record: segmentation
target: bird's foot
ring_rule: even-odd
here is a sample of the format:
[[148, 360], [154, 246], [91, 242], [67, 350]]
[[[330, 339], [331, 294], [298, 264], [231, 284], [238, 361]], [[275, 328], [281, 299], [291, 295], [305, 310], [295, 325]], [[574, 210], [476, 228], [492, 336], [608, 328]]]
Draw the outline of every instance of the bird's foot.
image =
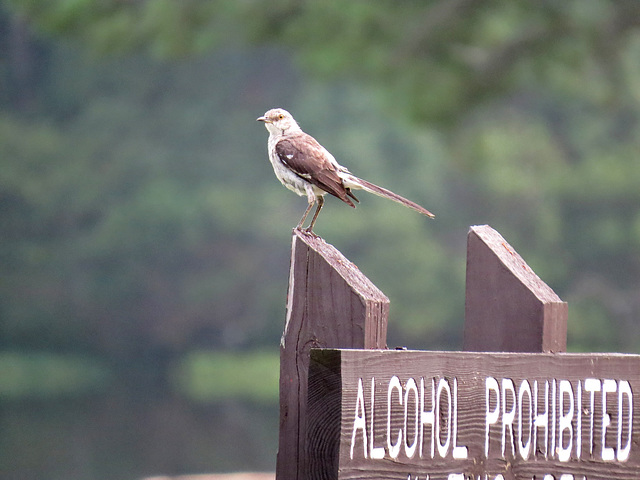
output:
[[319, 238], [319, 235], [312, 231], [311, 227], [303, 228], [302, 228], [299, 226], [298, 226], [294, 229], [304, 234], [313, 238]]

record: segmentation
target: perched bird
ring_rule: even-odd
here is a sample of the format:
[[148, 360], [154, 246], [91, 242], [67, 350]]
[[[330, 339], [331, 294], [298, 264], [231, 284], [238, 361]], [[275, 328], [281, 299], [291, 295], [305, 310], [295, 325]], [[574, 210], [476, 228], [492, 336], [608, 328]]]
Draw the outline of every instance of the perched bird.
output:
[[301, 229], [313, 205], [317, 202], [317, 208], [309, 225], [304, 231], [312, 234], [314, 225], [323, 206], [325, 193], [332, 194], [355, 209], [354, 201], [359, 202], [351, 190], [361, 189], [382, 197], [387, 198], [427, 216], [433, 218], [433, 214], [421, 206], [390, 191], [355, 176], [337, 162], [331, 153], [311, 136], [303, 132], [291, 114], [284, 109], [276, 108], [268, 111], [256, 120], [263, 122], [269, 132], [268, 145], [268, 154], [276, 176], [284, 186], [301, 196], [307, 196], [308, 206], [296, 228]]

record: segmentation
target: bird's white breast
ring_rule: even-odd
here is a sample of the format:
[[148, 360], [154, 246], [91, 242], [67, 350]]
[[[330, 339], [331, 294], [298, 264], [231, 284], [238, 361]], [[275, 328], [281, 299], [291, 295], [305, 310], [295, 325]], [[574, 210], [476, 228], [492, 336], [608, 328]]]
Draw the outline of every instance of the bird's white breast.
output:
[[286, 167], [280, 160], [276, 152], [275, 145], [281, 139], [273, 135], [270, 135], [268, 141], [269, 158], [276, 176], [283, 185], [287, 188], [301, 196], [307, 196], [305, 185], [309, 182], [307, 182]]

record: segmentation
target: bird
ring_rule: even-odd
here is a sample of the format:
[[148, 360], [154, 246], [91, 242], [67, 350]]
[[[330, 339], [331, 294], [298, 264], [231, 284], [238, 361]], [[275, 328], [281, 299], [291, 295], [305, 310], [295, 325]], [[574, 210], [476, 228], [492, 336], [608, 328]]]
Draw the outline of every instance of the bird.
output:
[[[349, 170], [338, 163], [332, 154], [313, 137], [303, 131], [291, 114], [287, 110], [280, 108], [269, 109], [263, 116], [258, 117], [256, 121], [263, 122], [269, 133], [268, 144], [268, 155], [276, 176], [285, 187], [301, 196], [307, 196], [308, 206], [295, 229], [315, 236], [313, 228], [324, 203], [324, 196], [329, 193], [354, 208], [359, 201], [352, 190], [362, 190], [389, 199], [414, 210], [430, 218], [436, 217], [433, 213], [419, 205], [391, 191], [353, 175]], [[312, 208], [317, 202], [317, 208], [308, 227], [303, 229], [304, 223]]]

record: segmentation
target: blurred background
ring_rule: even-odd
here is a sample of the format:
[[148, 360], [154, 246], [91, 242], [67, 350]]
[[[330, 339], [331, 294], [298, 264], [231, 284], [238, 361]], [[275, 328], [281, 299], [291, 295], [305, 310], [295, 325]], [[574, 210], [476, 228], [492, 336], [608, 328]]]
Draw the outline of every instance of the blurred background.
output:
[[470, 225], [487, 223], [499, 231], [569, 306], [569, 350], [640, 352], [640, 1], [566, 0], [562, 2], [516, 0], [348, 1], [3, 0], [0, 4], [0, 472], [2, 479], [93, 480], [135, 479], [148, 475], [276, 469], [279, 339], [284, 322], [291, 233], [307, 203], [278, 184], [266, 156], [267, 131], [255, 119], [271, 107], [283, 107], [355, 174], [396, 191], [435, 212], [433, 221], [365, 192], [356, 211], [330, 197], [315, 230], [354, 262], [391, 300], [389, 347], [458, 350], [462, 345], [466, 235]]

